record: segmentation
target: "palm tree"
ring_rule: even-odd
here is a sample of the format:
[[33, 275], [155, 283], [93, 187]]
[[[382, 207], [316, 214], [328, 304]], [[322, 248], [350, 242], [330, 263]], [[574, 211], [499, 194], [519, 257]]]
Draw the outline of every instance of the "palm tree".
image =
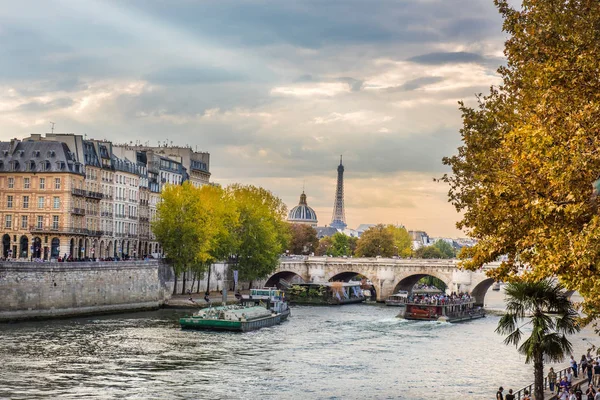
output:
[[[563, 360], [565, 355], [572, 352], [572, 345], [566, 336], [580, 331], [577, 313], [572, 304], [565, 294], [564, 289], [561, 285], [548, 279], [535, 282], [517, 282], [506, 284], [505, 291], [507, 300], [506, 312], [499, 321], [496, 332], [503, 335], [508, 335], [504, 341], [506, 345], [514, 344], [520, 353], [526, 356], [526, 363], [534, 363], [534, 392], [536, 400], [544, 400], [544, 376], [543, 371], [544, 359], [553, 362], [559, 362]], [[531, 335], [520, 344], [523, 335], [522, 328], [527, 325], [531, 325]]]

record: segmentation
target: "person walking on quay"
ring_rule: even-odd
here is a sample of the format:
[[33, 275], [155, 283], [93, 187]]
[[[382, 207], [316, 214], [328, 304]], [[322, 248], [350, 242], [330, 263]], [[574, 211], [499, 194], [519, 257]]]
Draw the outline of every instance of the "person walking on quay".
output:
[[594, 385], [589, 384], [587, 389], [586, 392], [587, 400], [595, 400], [594, 397], [595, 399], [596, 392], [593, 386]]
[[582, 355], [580, 362], [581, 369], [582, 375], [586, 376], [588, 366], [587, 359], [585, 355]]
[[566, 376], [569, 389], [572, 385], [572, 383], [573, 375], [572, 368], [568, 368], [566, 372]]
[[515, 394], [514, 396], [513, 391], [514, 390], [510, 389], [509, 388], [508, 393], [505, 397], [505, 400], [515, 400]]
[[503, 391], [504, 390], [502, 386], [500, 386], [497, 392], [496, 396], [496, 400], [504, 400]]
[[531, 400], [531, 395], [530, 397], [529, 392], [530, 391], [526, 390], [524, 392], [524, 398], [523, 396], [522, 400]]
[[551, 392], [554, 393], [554, 391], [556, 383], [557, 375], [554, 371], [553, 367], [551, 367], [548, 374], [547, 378], [548, 378], [549, 387]]
[[570, 362], [571, 368], [573, 372], [573, 375], [576, 379], [578, 376], [578, 366], [576, 360], [575, 360], [573, 355], [571, 355], [570, 360]]
[[588, 384], [592, 384], [593, 378], [593, 364], [588, 364], [586, 371], [586, 372], [588, 379]]
[[593, 368], [593, 383], [595, 387], [598, 387], [600, 384], [600, 363], [599, 365], [597, 361], [594, 361]]
[[206, 292], [204, 298], [204, 300], [207, 302], [205, 303], [210, 303], [210, 298], [208, 292]]

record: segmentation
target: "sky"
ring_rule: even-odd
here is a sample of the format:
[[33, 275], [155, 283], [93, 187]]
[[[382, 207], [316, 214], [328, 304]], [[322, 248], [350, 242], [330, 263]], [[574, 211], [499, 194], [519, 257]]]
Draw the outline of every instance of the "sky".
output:
[[50, 131], [50, 122], [55, 122], [55, 132], [85, 134], [91, 138], [136, 143], [188, 145], [211, 154], [211, 181], [225, 185], [236, 182], [263, 186], [279, 196], [291, 208], [297, 204], [303, 187], [321, 225], [330, 224], [340, 155], [344, 156], [346, 221], [352, 229], [363, 223], [401, 223], [410, 230], [424, 230], [431, 236], [463, 237], [455, 225], [460, 216], [448, 201], [446, 184], [433, 181], [448, 171], [441, 158], [455, 154], [460, 143], [461, 117], [457, 101], [475, 104], [475, 95], [501, 82], [496, 70], [504, 63], [502, 21], [491, 0], [300, 0], [296, 1], [238, 0], [90, 0], [0, 1], [0, 141]]

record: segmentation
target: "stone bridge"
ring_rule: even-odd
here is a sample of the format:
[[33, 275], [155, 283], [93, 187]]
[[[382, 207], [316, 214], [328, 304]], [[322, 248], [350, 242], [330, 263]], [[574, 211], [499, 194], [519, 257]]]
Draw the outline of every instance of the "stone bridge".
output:
[[500, 263], [492, 263], [477, 271], [466, 271], [457, 267], [458, 260], [418, 259], [360, 258], [302, 257], [282, 257], [278, 268], [274, 274], [267, 279], [266, 286], [274, 286], [282, 279], [294, 282], [300, 279], [305, 282], [342, 281], [348, 281], [358, 274], [362, 275], [372, 282], [377, 301], [383, 301], [390, 295], [400, 290], [410, 291], [415, 283], [424, 276], [432, 276], [442, 280], [447, 286], [447, 292], [469, 292], [475, 297], [477, 304], [483, 304], [485, 295], [494, 281], [485, 275], [485, 270], [498, 267]]

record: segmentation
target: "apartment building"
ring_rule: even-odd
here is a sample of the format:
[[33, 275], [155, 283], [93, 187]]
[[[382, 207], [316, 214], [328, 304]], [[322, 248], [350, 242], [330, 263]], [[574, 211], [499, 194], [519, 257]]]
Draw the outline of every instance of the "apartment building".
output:
[[[120, 257], [139, 257], [159, 253], [161, 249], [151, 229], [151, 222], [155, 217], [161, 191], [166, 184], [179, 184], [195, 175], [195, 185], [208, 184], [208, 153], [195, 153], [189, 148], [176, 148], [172, 151], [160, 146], [160, 152], [138, 146], [113, 146], [112, 142], [86, 139], [81, 135], [67, 134], [34, 135], [27, 138], [0, 143], [0, 230], [2, 257], [9, 258], [49, 260], [60, 256], [72, 259]], [[195, 166], [196, 172], [189, 173], [182, 161]]]

